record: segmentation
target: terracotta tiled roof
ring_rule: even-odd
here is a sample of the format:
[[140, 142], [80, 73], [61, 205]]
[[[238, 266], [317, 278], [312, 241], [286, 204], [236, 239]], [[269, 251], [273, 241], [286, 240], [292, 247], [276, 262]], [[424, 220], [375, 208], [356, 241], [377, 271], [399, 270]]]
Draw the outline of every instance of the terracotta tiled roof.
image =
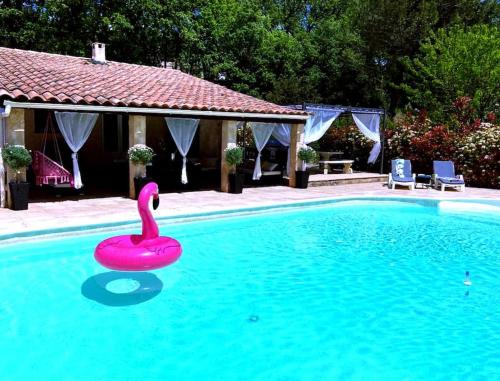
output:
[[160, 108], [209, 111], [304, 115], [304, 112], [290, 109], [230, 90], [224, 87], [182, 72], [178, 70], [129, 64], [109, 61], [104, 64], [93, 64], [91, 59], [6, 48], [0, 48], [0, 98], [20, 101], [77, 104]]

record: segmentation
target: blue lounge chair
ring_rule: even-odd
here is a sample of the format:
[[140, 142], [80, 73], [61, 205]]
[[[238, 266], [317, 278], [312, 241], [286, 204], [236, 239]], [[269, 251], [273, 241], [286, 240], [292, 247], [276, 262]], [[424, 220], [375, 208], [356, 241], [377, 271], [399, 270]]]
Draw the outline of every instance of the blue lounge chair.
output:
[[433, 178], [434, 184], [437, 189], [441, 188], [441, 191], [444, 191], [446, 187], [457, 188], [461, 191], [465, 191], [465, 183], [462, 175], [455, 175], [454, 163], [451, 161], [433, 161]]
[[415, 174], [412, 174], [411, 164], [410, 160], [399, 159], [391, 160], [391, 173], [389, 175], [388, 186], [394, 190], [396, 185], [405, 186], [409, 187], [411, 191], [415, 189]]

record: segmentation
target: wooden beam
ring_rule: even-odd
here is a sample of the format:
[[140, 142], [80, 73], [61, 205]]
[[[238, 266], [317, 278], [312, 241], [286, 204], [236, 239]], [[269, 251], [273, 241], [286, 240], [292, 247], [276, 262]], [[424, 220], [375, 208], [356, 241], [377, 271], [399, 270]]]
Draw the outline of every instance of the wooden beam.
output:
[[[142, 115], [129, 115], [129, 148], [136, 144], [146, 144], [146, 116]], [[145, 174], [146, 168], [143, 166], [137, 166], [129, 162], [129, 194], [130, 198], [135, 198], [134, 177], [143, 176], [147, 175]]]
[[225, 150], [229, 143], [233, 143], [236, 144], [237, 134], [237, 121], [229, 120], [222, 120], [221, 143], [221, 192], [229, 192], [229, 181], [228, 177], [230, 169], [230, 166], [226, 163], [225, 158]]
[[290, 152], [290, 162], [289, 185], [291, 187], [296, 187], [296, 176], [295, 171], [297, 170], [298, 160], [298, 152], [300, 148], [304, 143], [304, 124], [292, 124], [291, 127]]
[[[6, 143], [10, 145], [25, 145], [25, 109], [12, 109], [9, 116], [5, 120], [5, 129]], [[10, 190], [8, 185], [10, 181], [15, 181], [16, 173], [6, 165], [6, 195], [7, 207], [11, 207], [11, 203]], [[26, 181], [26, 169], [21, 169], [21, 181]]]

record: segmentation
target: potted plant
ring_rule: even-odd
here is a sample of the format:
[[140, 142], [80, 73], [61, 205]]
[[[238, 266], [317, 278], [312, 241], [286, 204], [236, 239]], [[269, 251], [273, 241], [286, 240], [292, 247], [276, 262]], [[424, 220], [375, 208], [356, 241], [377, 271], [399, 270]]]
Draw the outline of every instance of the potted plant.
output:
[[243, 149], [239, 146], [235, 144], [229, 144], [225, 151], [225, 159], [226, 163], [230, 166], [229, 183], [229, 192], [237, 194], [242, 193], [244, 174], [238, 174], [236, 166], [242, 163], [243, 159]]
[[308, 187], [309, 172], [307, 168], [307, 164], [312, 164], [318, 162], [318, 155], [316, 151], [312, 148], [308, 146], [305, 146], [299, 149], [298, 156], [302, 163], [301, 166], [301, 170], [296, 171], [296, 188], [300, 188], [304, 189]]
[[18, 145], [8, 145], [2, 149], [2, 156], [3, 160], [16, 174], [15, 181], [9, 182], [9, 186], [11, 201], [11, 209], [16, 210], [24, 210], [28, 209], [29, 187], [29, 183], [21, 180], [21, 170], [27, 167], [31, 164], [32, 160], [30, 153], [24, 146]]
[[152, 160], [155, 155], [153, 149], [143, 144], [137, 144], [128, 149], [128, 157], [129, 159], [135, 167], [134, 186], [136, 199], [144, 186], [153, 180], [146, 175], [146, 167]]

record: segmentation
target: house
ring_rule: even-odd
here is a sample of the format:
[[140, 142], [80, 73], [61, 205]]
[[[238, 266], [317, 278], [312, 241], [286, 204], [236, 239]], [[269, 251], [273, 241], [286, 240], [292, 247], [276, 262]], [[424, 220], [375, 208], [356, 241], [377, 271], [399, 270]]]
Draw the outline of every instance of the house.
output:
[[[0, 144], [20, 144], [33, 151], [46, 149], [49, 157], [57, 156], [53, 147], [57, 142], [64, 167], [71, 169], [71, 157], [72, 151], [61, 136], [54, 115], [60, 113], [97, 114], [95, 122], [88, 138], [75, 156], [81, 167], [83, 179], [98, 188], [102, 184], [103, 195], [108, 187], [119, 188], [134, 197], [133, 180], [135, 169], [126, 159], [127, 148], [139, 143], [152, 147], [160, 158], [154, 171], [167, 173], [167, 181], [177, 181], [181, 158], [172, 142], [165, 118], [196, 120], [198, 125], [191, 150], [196, 158], [195, 165], [203, 169], [216, 169], [218, 182], [214, 188], [228, 192], [228, 168], [224, 161], [224, 150], [228, 144], [236, 142], [237, 126], [240, 121], [269, 123], [270, 129], [276, 123], [287, 123], [291, 130], [291, 165], [296, 166], [297, 148], [308, 114], [303, 111], [290, 109], [249, 96], [171, 68], [150, 67], [105, 60], [105, 44], [95, 43], [92, 47], [92, 58], [77, 57], [5, 48], [0, 48], [0, 107], [3, 107], [3, 132]], [[4, 186], [13, 178], [7, 167]], [[289, 175], [289, 186], [295, 186], [294, 172]]]

